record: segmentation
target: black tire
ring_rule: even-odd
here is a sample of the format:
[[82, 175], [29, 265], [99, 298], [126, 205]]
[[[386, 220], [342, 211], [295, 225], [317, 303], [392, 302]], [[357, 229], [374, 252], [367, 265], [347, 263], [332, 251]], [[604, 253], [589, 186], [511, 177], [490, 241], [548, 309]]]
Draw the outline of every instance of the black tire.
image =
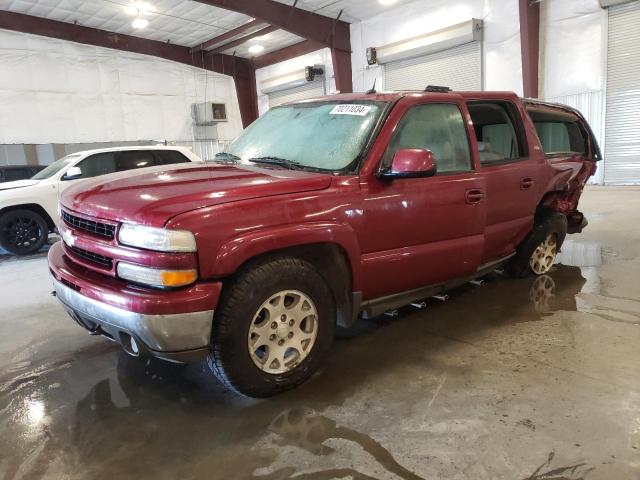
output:
[[[206, 362], [215, 376], [227, 387], [243, 395], [251, 397], [268, 397], [293, 388], [307, 380], [317, 369], [333, 341], [336, 321], [336, 306], [330, 287], [313, 265], [303, 260], [288, 258], [272, 258], [244, 269], [224, 287], [220, 303], [214, 315], [210, 353]], [[317, 310], [317, 334], [314, 342], [306, 357], [287, 372], [275, 374], [262, 371], [252, 359], [248, 343], [248, 335], [255, 316], [261, 305], [273, 295], [285, 290], [296, 290], [309, 297]]]
[[529, 264], [532, 255], [539, 245], [546, 240], [549, 234], [555, 233], [557, 251], [559, 252], [567, 233], [567, 219], [565, 215], [555, 212], [546, 212], [537, 216], [533, 230], [518, 247], [515, 255], [511, 260], [508, 267], [509, 273], [513, 276], [519, 278], [534, 274]]
[[37, 252], [45, 243], [48, 239], [49, 229], [47, 222], [41, 215], [31, 210], [23, 209], [15, 209], [7, 212], [0, 217], [0, 246], [9, 252], [16, 255], [28, 255]]

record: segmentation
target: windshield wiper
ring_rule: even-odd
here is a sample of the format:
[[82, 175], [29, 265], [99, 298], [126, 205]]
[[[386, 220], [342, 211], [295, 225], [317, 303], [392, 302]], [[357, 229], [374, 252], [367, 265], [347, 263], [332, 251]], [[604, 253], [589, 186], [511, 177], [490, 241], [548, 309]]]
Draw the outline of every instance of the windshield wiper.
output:
[[236, 155], [233, 154], [228, 152], [222, 152], [215, 154], [214, 158], [215, 160], [216, 161], [228, 163], [235, 163], [241, 160], [241, 158]]
[[298, 162], [278, 157], [272, 156], [266, 156], [264, 157], [260, 157], [250, 158], [249, 161], [260, 164], [264, 164], [280, 166], [285, 168], [292, 169], [298, 169], [306, 167]]

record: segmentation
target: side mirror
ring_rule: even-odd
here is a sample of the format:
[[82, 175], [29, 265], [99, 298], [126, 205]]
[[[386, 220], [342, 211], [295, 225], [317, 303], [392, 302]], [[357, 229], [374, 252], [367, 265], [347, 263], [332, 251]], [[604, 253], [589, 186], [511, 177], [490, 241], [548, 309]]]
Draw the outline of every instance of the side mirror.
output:
[[68, 169], [63, 177], [63, 180], [73, 180], [81, 177], [82, 175], [82, 171], [80, 167], [75, 166]]
[[386, 178], [405, 178], [428, 177], [435, 175], [437, 171], [436, 159], [432, 152], [426, 149], [400, 149], [395, 152], [391, 167], [385, 171], [381, 172], [381, 177]]

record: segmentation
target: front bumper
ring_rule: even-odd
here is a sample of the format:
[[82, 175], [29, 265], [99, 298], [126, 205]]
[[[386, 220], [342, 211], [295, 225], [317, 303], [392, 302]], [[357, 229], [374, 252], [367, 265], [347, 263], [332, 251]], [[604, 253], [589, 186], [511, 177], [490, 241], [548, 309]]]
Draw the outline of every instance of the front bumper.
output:
[[[73, 319], [90, 333], [102, 335], [118, 343], [131, 355], [147, 354], [172, 361], [183, 362], [193, 361], [204, 358], [209, 353], [209, 348], [214, 308], [220, 291], [218, 282], [206, 283], [175, 291], [149, 290], [136, 289], [119, 280], [105, 277], [76, 265], [67, 258], [58, 242], [49, 251], [49, 262], [56, 296]], [[212, 306], [207, 309], [201, 309], [204, 304]]]

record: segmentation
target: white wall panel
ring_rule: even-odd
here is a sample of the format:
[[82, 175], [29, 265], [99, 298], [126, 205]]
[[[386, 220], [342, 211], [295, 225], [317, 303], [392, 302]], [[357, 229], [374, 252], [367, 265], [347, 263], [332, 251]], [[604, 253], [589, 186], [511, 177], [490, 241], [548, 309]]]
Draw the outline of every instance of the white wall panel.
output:
[[375, 79], [378, 90], [384, 89], [383, 67], [379, 66], [367, 66], [366, 61], [366, 48], [384, 45], [437, 30], [475, 18], [482, 19], [484, 23], [483, 73], [485, 90], [510, 90], [522, 94], [522, 77], [520, 51], [518, 0], [433, 0], [404, 4], [358, 23], [351, 24], [353, 78], [355, 91], [364, 91], [371, 88]]
[[218, 133], [221, 140], [233, 140], [242, 129], [237, 99], [232, 78], [154, 57], [8, 31], [0, 30], [0, 144], [25, 143], [45, 144], [52, 143], [83, 143], [149, 140], [189, 140], [193, 138], [190, 104], [205, 101], [226, 103], [229, 120], [218, 125]]
[[603, 90], [604, 86], [604, 68], [607, 13], [600, 6], [597, 0], [545, 0], [541, 5], [541, 32], [540, 36], [541, 50], [541, 93], [544, 98], [549, 98]]

